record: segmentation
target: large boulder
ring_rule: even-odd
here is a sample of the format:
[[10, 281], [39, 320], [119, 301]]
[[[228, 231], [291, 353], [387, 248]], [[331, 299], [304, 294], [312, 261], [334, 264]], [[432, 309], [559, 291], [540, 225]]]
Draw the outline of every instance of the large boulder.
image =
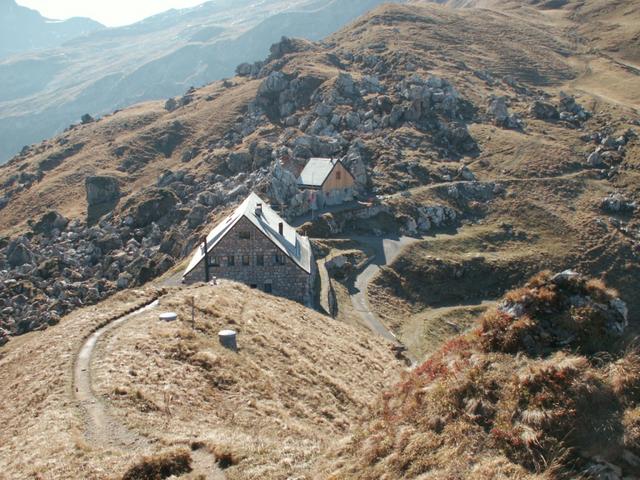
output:
[[503, 95], [498, 97], [494, 97], [490, 100], [488, 110], [488, 115], [493, 118], [496, 125], [512, 129], [522, 128], [522, 123], [516, 115], [509, 114], [506, 99]]
[[48, 236], [55, 230], [61, 231], [65, 229], [69, 222], [69, 220], [64, 217], [56, 211], [50, 211], [43, 216], [32, 228], [34, 233], [43, 235]]
[[179, 202], [178, 198], [172, 191], [165, 189], [153, 189], [144, 193], [140, 203], [133, 209], [132, 216], [135, 227], [143, 228], [160, 219], [171, 212]]
[[362, 157], [362, 151], [364, 148], [364, 144], [360, 141], [356, 141], [351, 146], [346, 156], [341, 160], [354, 177], [356, 184], [359, 189], [365, 189], [368, 183], [368, 176], [366, 166]]
[[557, 109], [554, 105], [541, 101], [536, 101], [529, 107], [529, 113], [535, 118], [542, 120], [555, 120], [559, 119], [559, 113]]
[[252, 162], [252, 158], [251, 154], [247, 151], [241, 151], [237, 152], [232, 152], [228, 155], [226, 163], [227, 166], [231, 172], [236, 173], [244, 172], [248, 171], [251, 166]]
[[111, 202], [116, 201], [120, 198], [120, 191], [118, 179], [110, 176], [91, 176], [86, 178], [85, 183], [87, 202], [89, 206], [94, 206]]
[[335, 84], [336, 88], [341, 95], [348, 98], [354, 97], [360, 94], [353, 78], [350, 74], [346, 73], [340, 73], [337, 78]]
[[6, 251], [7, 263], [14, 268], [24, 265], [32, 264], [34, 256], [33, 253], [29, 247], [28, 240], [24, 237], [18, 237], [9, 244]]
[[120, 198], [120, 189], [118, 179], [110, 176], [88, 176], [85, 181], [86, 196], [88, 207], [87, 214], [88, 222], [93, 223], [102, 216], [112, 211], [118, 203]]

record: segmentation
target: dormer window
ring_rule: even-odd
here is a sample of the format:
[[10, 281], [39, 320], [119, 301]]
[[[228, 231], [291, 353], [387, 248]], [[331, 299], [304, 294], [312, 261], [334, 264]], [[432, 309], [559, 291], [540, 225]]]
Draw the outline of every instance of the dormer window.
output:
[[340, 171], [336, 171], [336, 180], [341, 180], [342, 176], [342, 172]]

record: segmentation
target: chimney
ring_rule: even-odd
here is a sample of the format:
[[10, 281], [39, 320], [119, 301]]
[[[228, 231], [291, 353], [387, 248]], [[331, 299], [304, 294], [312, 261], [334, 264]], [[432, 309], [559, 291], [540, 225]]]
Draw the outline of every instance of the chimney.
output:
[[283, 236], [284, 226], [283, 222], [280, 222], [278, 226], [279, 230], [279, 234], [282, 236]]
[[257, 203], [255, 209], [255, 214], [257, 217], [261, 217], [262, 215], [262, 203]]

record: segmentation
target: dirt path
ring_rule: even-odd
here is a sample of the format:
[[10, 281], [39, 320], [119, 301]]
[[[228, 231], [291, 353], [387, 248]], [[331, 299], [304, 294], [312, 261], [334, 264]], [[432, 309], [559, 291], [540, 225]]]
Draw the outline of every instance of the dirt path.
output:
[[[117, 421], [108, 411], [108, 406], [94, 394], [91, 377], [91, 363], [96, 346], [100, 339], [126, 322], [155, 308], [159, 305], [158, 299], [152, 303], [132, 313], [115, 320], [91, 334], [82, 347], [77, 357], [74, 370], [74, 385], [75, 397], [83, 410], [86, 424], [85, 429], [85, 437], [91, 444], [104, 449], [127, 450], [139, 450], [141, 454], [149, 454], [153, 444], [152, 440], [132, 431]], [[199, 449], [191, 454], [193, 471], [182, 478], [202, 478], [208, 480], [223, 480], [225, 477], [211, 454]]]
[[108, 414], [105, 404], [93, 394], [90, 371], [92, 356], [98, 340], [107, 333], [132, 318], [157, 307], [157, 300], [149, 305], [116, 320], [97, 330], [86, 340], [77, 357], [74, 373], [75, 396], [86, 414], [86, 437], [91, 443], [106, 447], [144, 447], [149, 445], [148, 440], [130, 431], [116, 421]]
[[[369, 284], [375, 275], [380, 271], [380, 267], [392, 263], [402, 250], [405, 247], [419, 241], [419, 239], [405, 236], [394, 239], [383, 239], [375, 237], [357, 237], [352, 238], [373, 248], [375, 252], [375, 256], [366, 268], [356, 277], [355, 284], [355, 291], [351, 295], [351, 299], [353, 307], [359, 314], [370, 329], [384, 338], [396, 344], [401, 344], [395, 335], [383, 324], [372, 310], [369, 302], [367, 293]], [[416, 359], [407, 354], [414, 365]]]

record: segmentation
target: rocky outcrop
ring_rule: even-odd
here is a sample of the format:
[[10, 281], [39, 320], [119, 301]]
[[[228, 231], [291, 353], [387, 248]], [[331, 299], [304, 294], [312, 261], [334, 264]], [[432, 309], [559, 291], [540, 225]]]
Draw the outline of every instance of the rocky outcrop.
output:
[[279, 161], [276, 161], [273, 166], [270, 173], [270, 177], [268, 189], [268, 196], [277, 204], [284, 205], [289, 203], [292, 198], [301, 193], [298, 187], [297, 180], [295, 176], [289, 170], [285, 169]]
[[[536, 295], [523, 295], [521, 299], [510, 299], [503, 302], [498, 309], [501, 313], [515, 319], [535, 316], [545, 309], [555, 311], [577, 312], [591, 313], [588, 317], [590, 324], [585, 324], [581, 321], [575, 321], [559, 315], [549, 317], [551, 321], [523, 324], [526, 334], [522, 333], [519, 337], [525, 350], [532, 355], [538, 355], [548, 349], [563, 347], [578, 348], [586, 355], [604, 351], [615, 346], [628, 325], [628, 312], [625, 302], [617, 298], [599, 298], [593, 293], [595, 289], [589, 286], [585, 277], [572, 270], [567, 270], [548, 278], [547, 295], [553, 294], [556, 298], [553, 308], [546, 306], [542, 300], [536, 300]], [[533, 288], [536, 293], [543, 286]], [[598, 338], [591, 337], [596, 331]]]

